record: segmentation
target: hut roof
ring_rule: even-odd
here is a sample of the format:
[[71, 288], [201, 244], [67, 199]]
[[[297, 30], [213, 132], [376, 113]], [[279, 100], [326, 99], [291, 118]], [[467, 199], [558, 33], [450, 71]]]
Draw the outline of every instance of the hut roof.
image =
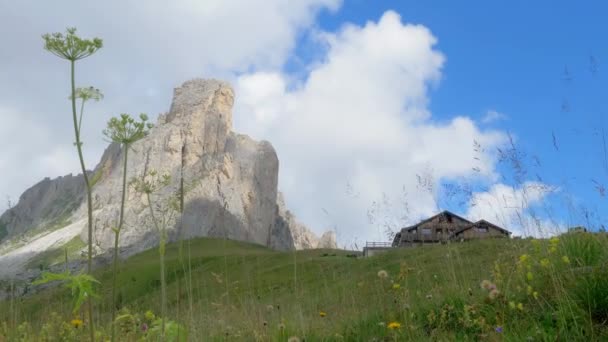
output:
[[454, 217], [469, 223], [474, 224], [472, 222], [464, 218], [449, 211], [446, 210], [442, 211], [442, 212], [431, 217], [421, 221], [414, 225], [407, 227], [402, 228], [401, 231], [409, 231], [414, 229], [420, 225], [430, 221], [434, 219], [439, 216]]
[[511, 232], [501, 227], [494, 224], [483, 219], [482, 219], [478, 221], [469, 225], [458, 230], [453, 233], [454, 236], [460, 233], [469, 229], [483, 225], [489, 226], [494, 229], [498, 230], [510, 236]]

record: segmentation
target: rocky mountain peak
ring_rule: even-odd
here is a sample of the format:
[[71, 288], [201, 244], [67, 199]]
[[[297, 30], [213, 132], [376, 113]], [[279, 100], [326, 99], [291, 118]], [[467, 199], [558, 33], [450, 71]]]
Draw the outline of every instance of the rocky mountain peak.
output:
[[169, 115], [166, 116], [166, 121], [170, 123], [181, 120], [202, 122], [208, 119], [217, 119], [216, 116], [223, 116], [221, 121], [225, 122], [225, 127], [232, 128], [232, 115], [231, 111], [234, 101], [234, 91], [228, 83], [213, 79], [194, 79], [184, 83], [181, 87], [175, 88]]
[[[232, 132], [232, 110], [235, 94], [229, 84], [216, 80], [194, 79], [175, 89], [170, 111], [159, 116], [157, 123], [148, 136], [133, 145], [128, 158], [128, 179], [141, 176], [145, 170], [153, 169], [171, 177], [171, 183], [153, 196], [156, 204], [162, 206], [176, 193], [183, 175], [186, 186], [184, 213], [171, 213], [164, 218], [170, 239], [210, 236], [253, 242], [282, 250], [297, 248], [316, 248], [320, 241], [287, 210], [277, 188], [279, 163], [275, 150], [269, 142], [253, 140], [248, 136]], [[81, 175], [43, 181], [27, 191], [16, 206], [0, 217], [0, 224], [8, 227], [9, 239], [34, 229], [45, 231], [52, 223], [67, 225], [54, 233], [63, 241], [70, 237], [64, 235], [80, 232], [81, 240], [86, 241], [86, 206]], [[119, 217], [122, 177], [121, 163], [124, 151], [117, 144], [111, 144], [104, 153], [98, 165], [92, 173], [94, 206], [94, 242], [99, 252], [107, 251], [113, 247], [113, 230]], [[120, 236], [121, 254], [126, 256], [158, 244], [158, 233], [153, 230], [147, 210], [147, 200], [128, 188], [125, 216], [125, 226]], [[335, 238], [323, 238], [323, 247], [335, 247]], [[47, 243], [37, 248], [53, 247], [53, 241], [47, 237]], [[0, 267], [4, 257], [0, 246]]]

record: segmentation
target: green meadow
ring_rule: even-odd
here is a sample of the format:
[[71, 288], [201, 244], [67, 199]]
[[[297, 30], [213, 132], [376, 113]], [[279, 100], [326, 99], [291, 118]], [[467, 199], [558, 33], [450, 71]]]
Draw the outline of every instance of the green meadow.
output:
[[[367, 258], [342, 250], [309, 250], [293, 252], [278, 252], [256, 245], [233, 241], [203, 238], [168, 245], [166, 255], [167, 293], [166, 340], [187, 341], [547, 341], [608, 341], [608, 239], [605, 234], [573, 233], [550, 239], [497, 239], [398, 249]], [[87, 339], [87, 317], [84, 307], [73, 313], [73, 296], [70, 290], [57, 286], [35, 294], [0, 303], [0, 341], [78, 341]], [[119, 263], [116, 335], [120, 341], [142, 341], [157, 340], [161, 297], [158, 251], [153, 248]], [[111, 292], [112, 269], [108, 267], [95, 270], [97, 297], [94, 301], [96, 338], [101, 341], [109, 340], [112, 307]]]

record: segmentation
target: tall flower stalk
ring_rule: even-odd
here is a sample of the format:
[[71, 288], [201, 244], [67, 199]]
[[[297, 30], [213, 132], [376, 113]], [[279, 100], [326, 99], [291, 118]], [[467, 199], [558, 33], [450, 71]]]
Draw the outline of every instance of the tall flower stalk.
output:
[[112, 323], [111, 340], [115, 342], [115, 332], [116, 298], [116, 294], [118, 267], [118, 258], [119, 238], [124, 222], [124, 211], [126, 199], [127, 183], [127, 176], [128, 154], [129, 150], [133, 144], [147, 136], [153, 124], [148, 123], [148, 118], [146, 114], [140, 114], [140, 121], [138, 121], [127, 114], [122, 113], [119, 118], [114, 118], [110, 119], [103, 133], [111, 142], [120, 144], [124, 153], [123, 166], [123, 171], [122, 194], [118, 226], [112, 229], [115, 235], [113, 259], [112, 305], [113, 303], [112, 316]]
[[[93, 218], [92, 201], [92, 189], [85, 165], [82, 149], [81, 133], [82, 113], [84, 109], [84, 104], [89, 98], [80, 97], [82, 101], [80, 120], [77, 114], [76, 103], [78, 96], [77, 89], [75, 83], [75, 66], [76, 62], [92, 55], [104, 46], [102, 40], [98, 38], [88, 39], [83, 39], [76, 35], [76, 28], [67, 28], [65, 35], [61, 33], [46, 34], [42, 36], [44, 43], [44, 49], [62, 59], [69, 61], [70, 65], [71, 87], [71, 94], [70, 98], [72, 107], [72, 114], [75, 137], [75, 144], [78, 153], [81, 169], [86, 186], [87, 196], [88, 230], [88, 254], [87, 271], [91, 275], [92, 267]], [[88, 297], [88, 308], [90, 339], [94, 342], [94, 330], [93, 311], [91, 299]]]
[[152, 222], [155, 229], [159, 234], [160, 280], [161, 278], [161, 340], [164, 340], [165, 332], [165, 325], [167, 303], [166, 284], [165, 257], [167, 238], [166, 226], [171, 220], [172, 216], [178, 209], [178, 204], [175, 197], [171, 197], [166, 206], [158, 202], [156, 210], [153, 208], [152, 195], [159, 190], [168, 186], [171, 182], [171, 177], [167, 174], [160, 174], [154, 170], [147, 171], [147, 165], [141, 177], [133, 178], [130, 183], [137, 192], [146, 196], [147, 204]]

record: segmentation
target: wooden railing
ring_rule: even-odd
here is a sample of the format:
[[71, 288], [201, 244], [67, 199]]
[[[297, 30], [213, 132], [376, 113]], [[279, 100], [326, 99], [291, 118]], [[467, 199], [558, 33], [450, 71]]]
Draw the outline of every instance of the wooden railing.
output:
[[365, 248], [366, 247], [370, 248], [379, 247], [384, 248], [388, 247], [392, 247], [392, 243], [390, 242], [366, 242]]

